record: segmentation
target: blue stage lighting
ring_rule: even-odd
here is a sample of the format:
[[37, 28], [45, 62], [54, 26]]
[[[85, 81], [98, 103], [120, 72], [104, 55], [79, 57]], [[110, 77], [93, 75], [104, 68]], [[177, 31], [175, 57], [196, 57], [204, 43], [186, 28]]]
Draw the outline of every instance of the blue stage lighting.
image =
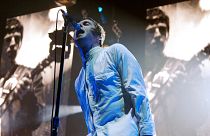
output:
[[103, 8], [99, 6], [98, 8], [98, 12], [101, 13], [103, 10]]

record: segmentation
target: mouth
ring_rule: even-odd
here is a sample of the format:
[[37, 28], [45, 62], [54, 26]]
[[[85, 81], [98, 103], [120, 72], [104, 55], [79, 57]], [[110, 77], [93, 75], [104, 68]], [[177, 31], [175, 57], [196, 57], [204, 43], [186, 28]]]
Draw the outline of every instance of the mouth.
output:
[[160, 43], [160, 45], [164, 44], [164, 40], [161, 38], [154, 38], [153, 40], [152, 38], [151, 44], [155, 44], [159, 45]]
[[85, 31], [81, 29], [76, 32], [76, 37], [80, 37], [84, 32], [85, 34]]

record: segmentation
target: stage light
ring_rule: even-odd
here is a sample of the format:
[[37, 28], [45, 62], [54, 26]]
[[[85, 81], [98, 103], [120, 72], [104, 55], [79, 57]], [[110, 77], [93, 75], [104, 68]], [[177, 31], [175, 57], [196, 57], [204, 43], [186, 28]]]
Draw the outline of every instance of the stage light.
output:
[[102, 13], [103, 9], [103, 8], [99, 6], [98, 8], [98, 12], [101, 13]]
[[210, 10], [210, 0], [200, 0], [199, 3], [200, 8], [205, 11], [206, 11]]
[[106, 24], [107, 22], [107, 20], [104, 14], [103, 13], [103, 8], [100, 6], [98, 6], [98, 10], [100, 18], [102, 24]]

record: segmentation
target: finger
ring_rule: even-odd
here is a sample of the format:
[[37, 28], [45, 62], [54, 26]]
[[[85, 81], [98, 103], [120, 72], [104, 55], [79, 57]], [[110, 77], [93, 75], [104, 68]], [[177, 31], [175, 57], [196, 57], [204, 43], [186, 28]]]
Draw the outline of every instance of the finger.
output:
[[2, 87], [3, 86], [4, 78], [1, 78], [0, 81], [0, 87]]
[[24, 84], [24, 81], [23, 80], [19, 80], [18, 82], [18, 86], [19, 84], [20, 86]]
[[6, 89], [13, 90], [17, 84], [18, 82], [16, 78], [13, 77], [11, 78], [5, 82], [4, 87]]
[[31, 72], [27, 72], [26, 74], [25, 72], [25, 77], [31, 78]]
[[2, 96], [3, 92], [3, 88], [1, 86], [0, 88], [0, 98]]

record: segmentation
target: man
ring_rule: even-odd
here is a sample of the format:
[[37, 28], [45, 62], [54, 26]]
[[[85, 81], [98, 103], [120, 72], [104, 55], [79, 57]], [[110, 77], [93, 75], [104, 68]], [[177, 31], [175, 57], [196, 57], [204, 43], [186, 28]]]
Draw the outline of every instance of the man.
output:
[[20, 49], [23, 36], [23, 27], [21, 23], [16, 18], [12, 18], [7, 20], [6, 29], [6, 34], [4, 38], [4, 44], [3, 48], [1, 65], [0, 84], [0, 91], [1, 121], [1, 126], [2, 136], [28, 136], [32, 135], [32, 131], [36, 129], [41, 123], [40, 116], [40, 110], [42, 106], [38, 101], [35, 92], [39, 91], [36, 87], [42, 88], [42, 79], [40, 75], [35, 77], [31, 77], [31, 69], [21, 65], [16, 64], [15, 59], [19, 49]]
[[166, 58], [164, 54], [163, 53], [164, 48], [169, 36], [169, 18], [163, 11], [158, 8], [147, 9], [147, 14], [146, 19], [147, 23], [146, 32], [146, 47], [145, 47], [146, 63], [145, 70], [146, 74], [145, 79], [148, 80], [150, 80], [147, 78], [153, 78], [156, 73], [160, 71], [164, 64], [166, 60]]
[[174, 108], [174, 101], [173, 93], [169, 87], [171, 77], [177, 77], [173, 75], [178, 71], [182, 70], [182, 63], [178, 60], [171, 58], [166, 57], [163, 52], [167, 41], [169, 37], [169, 17], [159, 8], [153, 8], [147, 10], [147, 14], [146, 19], [147, 23], [146, 32], [146, 36], [145, 57], [146, 61], [145, 62], [145, 80], [146, 86], [151, 97], [150, 98], [151, 106], [154, 117], [155, 122], [157, 131], [157, 135], [171, 135], [172, 126], [171, 126], [173, 118], [170, 117], [174, 114], [170, 114], [172, 109]]
[[23, 28], [22, 24], [16, 19], [9, 19], [8, 21], [7, 19], [6, 32], [6, 33], [4, 37], [4, 44], [2, 52], [1, 61], [2, 65], [1, 66], [0, 76], [3, 77], [4, 77], [9, 68], [14, 67], [16, 64], [15, 59], [22, 42]]
[[[116, 135], [125, 136], [149, 136], [154, 135], [155, 130], [153, 122], [143, 79], [141, 69], [137, 61], [131, 53], [121, 44], [114, 44], [108, 47], [102, 47], [105, 36], [105, 33], [103, 29], [97, 22], [90, 18], [79, 22], [81, 29], [75, 32], [74, 37], [75, 43], [79, 50], [83, 65], [83, 66], [75, 82], [75, 87], [77, 95], [83, 111], [89, 135], [87, 136], [118, 136]], [[126, 109], [127, 99], [123, 97], [125, 93], [128, 93], [132, 104], [131, 109]]]
[[[153, 96], [150, 101], [153, 114], [156, 126], [157, 135], [165, 136], [171, 135], [175, 136], [186, 135], [195, 136], [198, 127], [203, 123], [206, 118], [205, 112], [207, 108], [205, 100], [205, 95], [202, 94], [208, 92], [204, 87], [205, 81], [201, 75], [201, 70], [199, 65], [201, 58], [196, 55], [189, 61], [180, 60], [175, 58], [167, 57], [162, 53], [166, 45], [166, 43], [169, 37], [169, 17], [159, 8], [153, 8], [147, 10], [147, 21], [148, 25], [146, 28], [147, 40], [146, 51], [148, 59], [146, 63], [148, 69], [145, 78], [149, 93]], [[185, 47], [184, 43], [182, 46]]]

